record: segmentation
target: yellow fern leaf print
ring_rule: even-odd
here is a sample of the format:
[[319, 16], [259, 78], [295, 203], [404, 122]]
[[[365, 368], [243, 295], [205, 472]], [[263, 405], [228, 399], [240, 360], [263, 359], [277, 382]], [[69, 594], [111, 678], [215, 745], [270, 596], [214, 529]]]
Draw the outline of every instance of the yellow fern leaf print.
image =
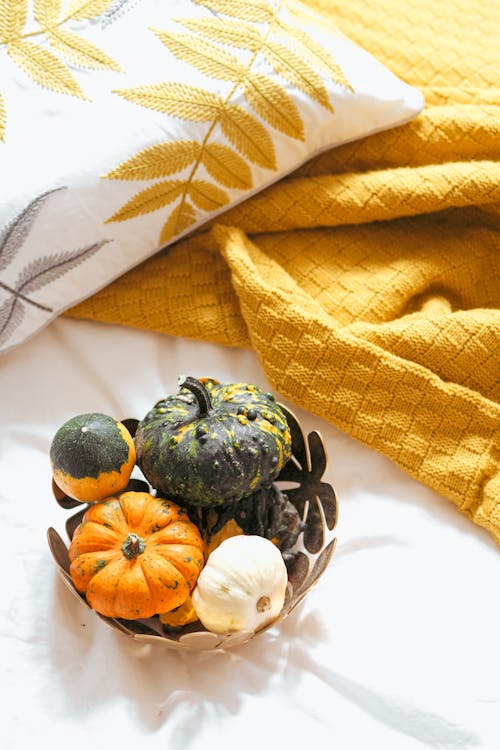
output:
[[[63, 14], [62, 0], [32, 0], [32, 15], [39, 28], [35, 31], [24, 31], [31, 10], [29, 0], [0, 0], [0, 65], [3, 51], [37, 84], [46, 89], [59, 93], [74, 96], [84, 100], [88, 99], [73, 73], [55, 53], [60, 53], [64, 59], [80, 67], [93, 70], [104, 69], [120, 71], [120, 67], [111, 57], [84, 38], [64, 28], [65, 24], [72, 20], [92, 19], [106, 10], [113, 0], [73, 0]], [[5, 140], [6, 116], [4, 103], [0, 116], [0, 139]], [[34, 37], [41, 37], [44, 43], [40, 44], [33, 41]]]
[[156, 184], [142, 191], [125, 204], [118, 212], [108, 219], [105, 223], [113, 221], [124, 221], [134, 217], [146, 214], [162, 208], [176, 200], [183, 193], [184, 185], [182, 181], [165, 181]]
[[184, 200], [180, 205], [176, 206], [165, 223], [161, 231], [159, 239], [160, 244], [164, 244], [170, 241], [177, 234], [187, 229], [195, 223], [196, 217], [193, 206]]
[[35, 20], [43, 27], [47, 27], [57, 23], [62, 8], [62, 4], [61, 0], [34, 0], [33, 5], [33, 12]]
[[188, 193], [194, 204], [206, 211], [214, 211], [229, 203], [229, 197], [227, 193], [216, 186], [204, 180], [193, 180], [189, 182]]
[[298, 108], [283, 87], [267, 76], [256, 73], [249, 73], [245, 79], [243, 85], [246, 98], [253, 108], [259, 115], [276, 129], [293, 138], [301, 140], [305, 139], [303, 124]]
[[321, 104], [328, 110], [333, 111], [328, 92], [323, 82], [318, 74], [306, 61], [285, 45], [279, 42], [273, 42], [266, 45], [263, 51], [263, 55], [269, 63], [274, 69], [307, 95]]
[[127, 180], [155, 179], [168, 176], [184, 169], [197, 160], [203, 150], [197, 141], [179, 141], [154, 145], [144, 149], [129, 159], [107, 175], [108, 178]]
[[169, 49], [178, 58], [192, 65], [209, 77], [227, 81], [234, 81], [245, 75], [245, 66], [239, 62], [238, 58], [223, 50], [220, 46], [216, 46], [205, 40], [201, 47], [198, 37], [190, 34], [170, 34], [157, 31], [157, 36]]
[[115, 91], [129, 101], [148, 108], [183, 119], [195, 122], [211, 122], [215, 117], [224, 104], [224, 100], [214, 93], [201, 88], [185, 84], [168, 82], [147, 86], [141, 86], [134, 89]]
[[108, 9], [114, 0], [72, 0], [69, 6], [67, 16], [79, 20], [85, 20], [92, 19], [101, 15]]
[[6, 44], [20, 38], [23, 29], [26, 23], [28, 11], [28, 0], [4, 0], [0, 5], [0, 41]]
[[211, 10], [224, 15], [228, 15], [246, 21], [261, 23], [269, 23], [273, 20], [275, 13], [275, 8], [264, 0], [256, 0], [250, 3], [245, 0], [193, 0], [197, 5], [201, 5]]
[[[289, 38], [293, 38], [299, 53], [311, 62], [311, 64], [320, 69], [334, 81], [344, 88], [353, 91], [353, 88], [345, 76], [341, 68], [330, 53], [326, 49], [300, 28], [287, 23], [280, 19], [277, 28], [277, 33], [284, 39]], [[307, 15], [303, 18], [307, 21]]]
[[78, 83], [64, 64], [60, 62], [58, 58], [48, 50], [30, 42], [23, 40], [9, 43], [7, 47], [7, 53], [36, 83], [60, 93], [71, 94], [78, 97], [86, 98]]
[[[330, 109], [328, 98], [313, 68], [320, 69], [332, 80], [348, 90], [353, 90], [341, 68], [327, 49], [300, 28], [288, 23], [279, 16], [275, 16], [274, 32], [283, 41], [293, 39], [296, 53], [298, 52], [302, 61], [298, 63], [296, 55], [287, 52], [287, 48], [274, 44], [253, 25], [244, 21], [231, 21], [227, 19], [223, 21], [219, 18], [186, 19], [182, 21], [183, 25], [190, 30], [203, 35], [209, 40], [254, 52], [266, 48], [267, 58], [272, 67], [304, 90], [310, 80], [319, 90], [319, 94], [315, 92], [315, 87], [310, 85], [305, 89], [305, 93], [311, 94], [321, 103], [327, 102], [326, 107]], [[310, 22], [306, 10], [300, 20], [306, 22]], [[298, 16], [298, 8], [293, 12]], [[285, 8], [290, 9], [287, 3]]]
[[[128, 158], [104, 176], [111, 179], [132, 180], [158, 180], [170, 175], [178, 177], [173, 183], [158, 182], [143, 190], [118, 209], [108, 221], [123, 221], [178, 201], [171, 209], [160, 232], [160, 243], [165, 243], [201, 220], [204, 215], [218, 212], [231, 202], [230, 190], [248, 191], [254, 187], [254, 170], [258, 168], [272, 173], [278, 169], [275, 140], [278, 136], [305, 142], [305, 127], [299, 108], [290, 93], [290, 86], [333, 114], [333, 108], [325, 81], [326, 76], [345, 87], [349, 85], [331, 54], [299, 28], [285, 38], [286, 25], [292, 27], [287, 15], [283, 20], [282, 11], [287, 8], [284, 0], [193, 0], [210, 12], [209, 17], [175, 19], [186, 31], [150, 29], [176, 59], [197, 71], [194, 83], [166, 81], [114, 92], [134, 104], [201, 126], [199, 140], [158, 143]], [[217, 81], [216, 88], [199, 84], [203, 77]], [[226, 143], [220, 143], [221, 134]]]
[[197, 36], [185, 34], [170, 34], [157, 32], [157, 36], [177, 57], [197, 68], [207, 76], [228, 81], [241, 81], [248, 101], [259, 115], [277, 129], [292, 137], [303, 140], [304, 136], [303, 125], [297, 108], [284, 88], [267, 76], [250, 71], [235, 57], [206, 39], [201, 47]]
[[246, 158], [258, 165], [271, 170], [277, 170], [275, 149], [272, 137], [264, 126], [244, 108], [236, 104], [232, 104], [225, 107], [220, 113], [218, 119], [222, 132]]
[[244, 190], [250, 189], [253, 184], [251, 171], [246, 161], [234, 151], [228, 147], [220, 144], [211, 143], [207, 143], [201, 151], [201, 161], [207, 172], [221, 184], [229, 188]]
[[248, 50], [254, 52], [261, 48], [263, 41], [263, 37], [259, 30], [250, 23], [243, 21], [231, 21], [227, 19], [222, 20], [218, 17], [210, 18], [188, 19], [182, 19], [181, 23], [186, 28], [191, 31], [201, 35], [208, 40]]
[[108, 55], [87, 40], [75, 34], [64, 29], [58, 29], [56, 30], [47, 32], [47, 37], [54, 49], [60, 52], [64, 57], [82, 67], [93, 70], [102, 69], [107, 69], [117, 71], [121, 70], [120, 66]]

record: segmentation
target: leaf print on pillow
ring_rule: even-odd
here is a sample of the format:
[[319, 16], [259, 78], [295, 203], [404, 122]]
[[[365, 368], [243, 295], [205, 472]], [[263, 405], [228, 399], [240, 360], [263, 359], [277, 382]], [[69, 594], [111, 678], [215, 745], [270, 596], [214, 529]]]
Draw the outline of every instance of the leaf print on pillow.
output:
[[251, 172], [247, 162], [234, 151], [226, 146], [214, 143], [209, 143], [202, 149], [201, 160], [207, 171], [220, 183], [230, 188], [234, 188], [244, 190], [250, 189], [253, 185]]
[[228, 104], [220, 114], [218, 120], [223, 133], [241, 153], [254, 163], [265, 168], [275, 171], [277, 167], [274, 143], [268, 130], [256, 118], [240, 105], [234, 104]]
[[0, 270], [3, 270], [13, 259], [17, 252], [22, 246], [30, 231], [33, 224], [37, 217], [39, 212], [50, 195], [65, 188], [58, 188], [43, 193], [30, 202], [26, 208], [4, 229], [0, 238]]
[[[25, 31], [30, 9], [29, 0], [0, 0], [0, 64], [3, 50], [37, 85], [58, 93], [74, 96], [89, 101], [69, 67], [51, 50], [46, 47], [45, 41], [67, 61], [84, 69], [121, 71], [119, 65], [108, 55], [86, 39], [64, 28], [70, 20], [91, 20], [103, 14], [113, 0], [73, 0], [63, 14], [61, 0], [32, 0], [33, 17], [39, 28], [37, 31]], [[5, 141], [6, 121], [5, 104], [0, 92], [0, 140]], [[42, 44], [31, 41], [37, 37], [42, 37]]]
[[34, 82], [59, 93], [70, 94], [84, 99], [86, 98], [77, 81], [63, 63], [52, 53], [47, 49], [27, 41], [22, 40], [8, 44], [7, 51], [12, 60], [30, 76]]
[[264, 56], [268, 62], [275, 70], [308, 96], [316, 101], [330, 111], [333, 111], [328, 92], [319, 75], [310, 65], [310, 64], [293, 51], [289, 49], [286, 45], [279, 42], [267, 43], [262, 50]]
[[120, 71], [120, 67], [113, 59], [86, 39], [64, 29], [62, 28], [56, 30], [47, 32], [47, 36], [53, 48], [60, 52], [65, 57], [70, 61], [81, 67], [92, 70], [107, 69], [116, 71]]
[[172, 212], [162, 228], [159, 240], [160, 244], [168, 242], [178, 233], [190, 227], [196, 220], [195, 212], [193, 206], [185, 200], [185, 201], [176, 207]]
[[[26, 304], [50, 314], [54, 311], [32, 297], [33, 293], [53, 282], [100, 250], [109, 240], [105, 239], [93, 243], [77, 250], [48, 254], [29, 261], [22, 269], [13, 283], [8, 283], [0, 278], [0, 290], [7, 294], [7, 298], [0, 304], [0, 344], [5, 343], [24, 319]], [[0, 236], [0, 272], [12, 263], [23, 246], [42, 208], [50, 196], [67, 188], [61, 187], [43, 193], [30, 202], [4, 230]]]
[[179, 141], [175, 142], [164, 143], [148, 147], [139, 152], [111, 172], [108, 176], [116, 179], [129, 180], [154, 179], [168, 176], [189, 166], [200, 156], [202, 146], [196, 141]]
[[[291, 59], [285, 50], [284, 60], [280, 60], [283, 50], [283, 45], [278, 46], [267, 38], [252, 24], [241, 20], [233, 21], [226, 19], [222, 21], [220, 17], [188, 19], [182, 20], [182, 26], [196, 33], [201, 33], [206, 39], [253, 52], [266, 47], [266, 51], [271, 63], [273, 58], [281, 68], [286, 69], [286, 59]], [[304, 69], [304, 62], [308, 62], [307, 71], [307, 78], [314, 74], [314, 69], [319, 69], [333, 81], [348, 90], [353, 90], [342, 70], [329, 51], [299, 27], [286, 22], [281, 16], [277, 16], [273, 31], [283, 44], [289, 44], [292, 40], [297, 54], [304, 59], [300, 66]], [[286, 7], [291, 12], [292, 6], [287, 2]], [[298, 21], [302, 20], [299, 14]], [[296, 55], [293, 60], [298, 60]]]
[[250, 3], [245, 0], [193, 0], [197, 5], [201, 5], [217, 13], [233, 16], [239, 19], [259, 23], [270, 23], [274, 18], [275, 10], [273, 6], [264, 0], [254, 0]]
[[214, 211], [229, 203], [229, 195], [215, 185], [203, 180], [192, 180], [189, 185], [188, 193], [194, 203], [205, 211]]
[[114, 0], [110, 6], [106, 9], [102, 15], [101, 27], [105, 28], [123, 16], [128, 11], [130, 10], [143, 1], [141, 0]]
[[160, 40], [178, 59], [182, 60], [196, 68], [209, 77], [230, 82], [244, 78], [246, 74], [246, 66], [240, 63], [239, 59], [222, 48], [213, 44], [206, 39], [201, 46], [198, 36], [192, 34], [172, 33], [163, 32], [155, 30], [156, 35]]
[[164, 181], [151, 186], [142, 191], [136, 195], [129, 201], [115, 214], [105, 221], [107, 223], [114, 221], [123, 221], [155, 211], [170, 204], [183, 194], [184, 183], [180, 181]]
[[175, 202], [160, 232], [160, 244], [165, 243], [239, 198], [226, 191], [249, 191], [256, 187], [252, 164], [273, 174], [279, 170], [276, 145], [286, 138], [305, 143], [305, 127], [294, 92], [305, 96], [333, 114], [333, 107], [322, 74], [345, 89], [351, 89], [340, 67], [329, 52], [300, 28], [293, 27], [293, 16], [282, 18], [281, 10], [289, 10], [284, 0], [195, 0], [196, 4], [210, 11], [210, 17], [174, 19], [186, 32], [150, 29], [177, 60], [193, 68], [207, 78], [226, 84], [216, 89], [175, 81], [166, 81], [113, 92], [138, 105], [188, 122], [205, 124], [198, 141], [184, 140], [154, 144], [131, 156], [105, 175], [107, 179], [130, 180], [157, 180], [175, 174], [178, 180], [153, 184], [133, 196], [105, 222], [123, 221], [157, 210]]
[[303, 123], [298, 109], [292, 99], [282, 87], [267, 76], [256, 73], [249, 72], [244, 81], [243, 86], [246, 98], [255, 111], [274, 128], [291, 137], [302, 141], [305, 139]]
[[[90, 20], [98, 17], [104, 14], [109, 8], [113, 1], [114, 0], [71, 0], [66, 18], [69, 17], [78, 20]], [[60, 0], [56, 0], [57, 3]]]
[[120, 95], [127, 100], [147, 108], [194, 122], [212, 122], [224, 105], [224, 100], [215, 93], [187, 84], [171, 82], [166, 82], [147, 86], [141, 86], [133, 89], [113, 92]]

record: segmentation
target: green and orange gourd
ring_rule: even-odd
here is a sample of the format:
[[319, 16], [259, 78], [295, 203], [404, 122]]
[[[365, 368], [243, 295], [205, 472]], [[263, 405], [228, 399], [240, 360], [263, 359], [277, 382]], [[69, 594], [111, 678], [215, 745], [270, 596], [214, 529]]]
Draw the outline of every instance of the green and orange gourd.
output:
[[125, 489], [127, 485], [136, 462], [136, 453], [133, 438], [123, 424], [110, 416], [100, 413], [87, 413], [74, 416], [63, 424], [56, 432], [50, 448], [50, 460], [53, 479], [57, 486], [70, 497], [84, 503], [98, 502]]

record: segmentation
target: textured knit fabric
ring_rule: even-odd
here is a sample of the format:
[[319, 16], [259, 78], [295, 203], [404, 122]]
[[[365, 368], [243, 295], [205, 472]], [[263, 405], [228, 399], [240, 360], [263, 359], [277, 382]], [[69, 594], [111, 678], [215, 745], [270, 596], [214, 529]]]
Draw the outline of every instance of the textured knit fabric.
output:
[[278, 393], [388, 456], [409, 474], [447, 498], [500, 542], [500, 44], [500, 6], [496, 0], [409, 0], [356, 0], [348, 4], [334, 0], [308, 0], [309, 5], [329, 16], [346, 33], [409, 83], [423, 90], [426, 110], [412, 123], [327, 152], [277, 184], [226, 213], [217, 223], [161, 253], [70, 311], [70, 315], [143, 328], [255, 350], [268, 380]]

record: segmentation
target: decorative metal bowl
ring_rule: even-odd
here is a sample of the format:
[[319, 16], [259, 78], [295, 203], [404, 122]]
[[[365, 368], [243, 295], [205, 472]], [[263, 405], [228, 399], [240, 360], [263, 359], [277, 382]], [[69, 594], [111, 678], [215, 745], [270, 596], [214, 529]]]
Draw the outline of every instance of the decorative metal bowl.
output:
[[[158, 616], [146, 619], [128, 620], [111, 618], [95, 613], [111, 627], [136, 640], [145, 643], [161, 643], [170, 648], [203, 650], [224, 649], [243, 643], [273, 627], [290, 614], [305, 597], [326, 569], [334, 552], [336, 541], [332, 533], [336, 525], [338, 510], [336, 495], [331, 485], [321, 481], [328, 463], [321, 435], [316, 431], [309, 433], [306, 440], [296, 416], [280, 403], [286, 416], [292, 436], [292, 456], [284, 467], [275, 483], [294, 505], [301, 516], [304, 526], [295, 545], [283, 554], [288, 574], [288, 582], [284, 605], [278, 618], [256, 632], [240, 632], [233, 634], [220, 635], [207, 631], [199, 621], [176, 629], [170, 628], [162, 624]], [[83, 605], [89, 607], [84, 597], [77, 592], [69, 572], [70, 563], [67, 546], [54, 528], [48, 528], [48, 543], [62, 580]], [[79, 506], [80, 510], [66, 521], [66, 531], [70, 541], [88, 506], [66, 496], [53, 482], [52, 487], [55, 499], [62, 508], [68, 510]], [[150, 486], [141, 479], [131, 479], [127, 489], [152, 492]], [[124, 419], [123, 423], [133, 436], [138, 423], [137, 419]]]

